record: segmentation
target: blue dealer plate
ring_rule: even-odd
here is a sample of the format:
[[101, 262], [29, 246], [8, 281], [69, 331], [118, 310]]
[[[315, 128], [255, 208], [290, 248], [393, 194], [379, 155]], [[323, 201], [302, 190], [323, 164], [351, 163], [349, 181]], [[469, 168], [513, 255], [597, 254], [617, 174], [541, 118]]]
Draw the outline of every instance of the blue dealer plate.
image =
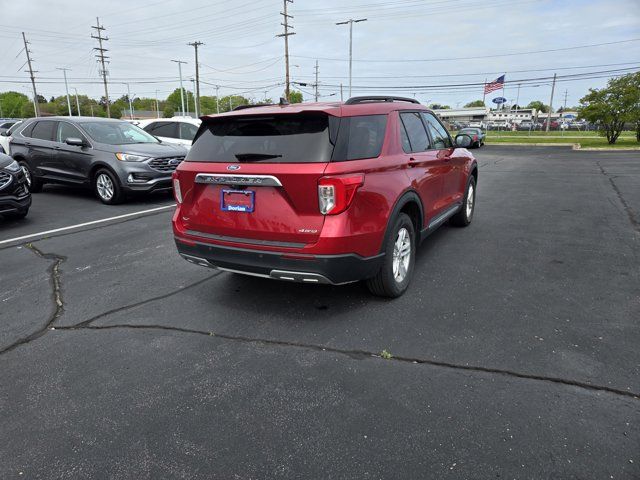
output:
[[221, 201], [220, 203], [222, 211], [250, 213], [254, 211], [255, 205], [255, 192], [251, 190], [235, 190], [223, 189], [221, 192]]

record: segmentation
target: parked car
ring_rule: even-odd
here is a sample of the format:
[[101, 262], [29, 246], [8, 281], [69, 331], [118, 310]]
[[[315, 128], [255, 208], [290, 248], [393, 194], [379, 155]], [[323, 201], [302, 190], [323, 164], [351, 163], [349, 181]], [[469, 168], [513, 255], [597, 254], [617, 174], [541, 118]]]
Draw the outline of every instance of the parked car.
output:
[[28, 213], [31, 203], [31, 196], [27, 186], [26, 179], [18, 163], [8, 155], [0, 154], [0, 215], [4, 217], [15, 218], [24, 218]]
[[523, 121], [518, 124], [517, 129], [521, 131], [528, 131], [533, 129], [535, 127], [534, 126], [533, 122], [529, 121]]
[[7, 131], [0, 133], [0, 153], [5, 153], [3, 154], [11, 155], [10, 149], [10, 145], [12, 138], [14, 132], [22, 125], [23, 121], [18, 121], [12, 126]]
[[106, 204], [115, 204], [123, 201], [128, 193], [139, 192], [148, 192], [171, 189], [171, 174], [184, 158], [187, 151], [182, 146], [163, 143], [143, 130], [125, 121], [92, 117], [48, 117], [29, 120], [14, 134], [11, 144], [11, 155], [20, 163], [32, 192], [39, 192], [44, 184], [51, 183], [85, 186], [92, 188], [99, 199]]
[[454, 141], [433, 113], [414, 99], [395, 97], [354, 97], [344, 103], [259, 106], [205, 118], [187, 158], [173, 174], [174, 192], [178, 205], [172, 221], [178, 253], [194, 264], [250, 275], [293, 282], [320, 284], [342, 284], [366, 279], [370, 291], [379, 296], [397, 297], [406, 290], [413, 275], [417, 245], [447, 220], [457, 226], [468, 226], [472, 220], [476, 198], [477, 162], [467, 149], [473, 139], [462, 133]]
[[187, 148], [191, 147], [194, 138], [202, 121], [188, 117], [174, 117], [169, 119], [162, 119], [141, 121], [138, 126], [161, 140], [162, 142], [181, 145]]
[[21, 121], [20, 120], [14, 119], [10, 120], [0, 120], [0, 134], [1, 134], [7, 131], [13, 126], [17, 123]]
[[472, 140], [471, 148], [480, 148], [485, 142], [486, 134], [479, 128], [464, 128], [459, 131], [458, 134], [464, 134], [470, 136]]

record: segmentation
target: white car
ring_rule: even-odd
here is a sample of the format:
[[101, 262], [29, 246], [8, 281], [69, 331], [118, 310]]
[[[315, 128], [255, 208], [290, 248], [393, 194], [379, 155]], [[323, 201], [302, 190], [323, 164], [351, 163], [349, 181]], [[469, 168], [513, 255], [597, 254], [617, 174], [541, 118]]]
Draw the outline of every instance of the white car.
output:
[[146, 120], [142, 121], [137, 125], [142, 129], [160, 139], [162, 142], [181, 145], [187, 148], [191, 147], [194, 138], [202, 121], [189, 117], [171, 117], [173, 118]]
[[0, 153], [4, 153], [11, 156], [10, 149], [10, 143], [12, 139], [12, 135], [24, 122], [20, 121], [13, 124], [7, 131], [0, 133]]

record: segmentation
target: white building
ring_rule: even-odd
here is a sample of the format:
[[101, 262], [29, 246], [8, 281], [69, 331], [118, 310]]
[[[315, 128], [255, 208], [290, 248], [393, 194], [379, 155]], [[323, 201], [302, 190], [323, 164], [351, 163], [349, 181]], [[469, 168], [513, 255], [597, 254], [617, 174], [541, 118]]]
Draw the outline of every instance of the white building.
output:
[[[489, 122], [499, 125], [506, 125], [519, 124], [524, 121], [529, 122], [543, 122], [547, 120], [547, 114], [531, 108], [513, 109], [506, 108], [501, 110], [491, 110], [485, 107], [477, 107], [473, 108], [441, 109], [433, 111], [446, 122], [461, 122], [465, 123], [474, 122], [480, 122], [485, 125]], [[577, 112], [567, 112], [561, 113], [555, 112], [551, 114], [551, 121], [557, 121], [561, 118], [574, 120], [577, 116]]]

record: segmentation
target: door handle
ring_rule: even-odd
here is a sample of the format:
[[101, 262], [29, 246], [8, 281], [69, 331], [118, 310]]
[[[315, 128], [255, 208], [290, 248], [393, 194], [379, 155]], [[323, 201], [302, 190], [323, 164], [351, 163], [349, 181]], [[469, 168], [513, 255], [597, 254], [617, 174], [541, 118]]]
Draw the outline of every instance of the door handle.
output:
[[25, 142], [26, 147], [27, 146], [31, 146], [31, 142]]

